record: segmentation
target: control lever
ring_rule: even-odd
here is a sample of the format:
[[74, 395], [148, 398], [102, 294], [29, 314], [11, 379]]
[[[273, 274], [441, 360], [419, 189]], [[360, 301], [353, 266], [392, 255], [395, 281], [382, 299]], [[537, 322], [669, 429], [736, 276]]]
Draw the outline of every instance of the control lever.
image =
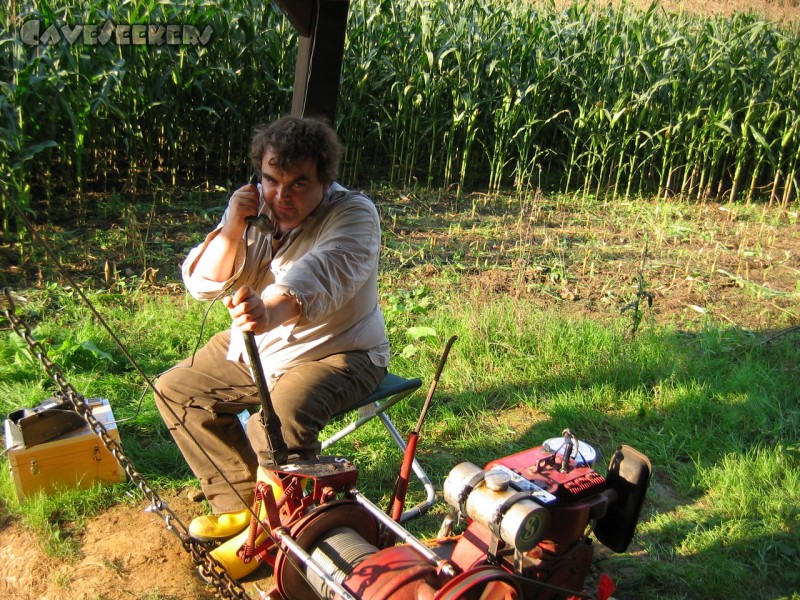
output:
[[250, 366], [256, 386], [258, 390], [262, 406], [262, 419], [268, 447], [269, 462], [266, 466], [287, 464], [288, 459], [288, 449], [282, 434], [280, 420], [274, 409], [261, 362], [255, 338], [255, 334], [251, 331], [244, 331], [244, 337]]

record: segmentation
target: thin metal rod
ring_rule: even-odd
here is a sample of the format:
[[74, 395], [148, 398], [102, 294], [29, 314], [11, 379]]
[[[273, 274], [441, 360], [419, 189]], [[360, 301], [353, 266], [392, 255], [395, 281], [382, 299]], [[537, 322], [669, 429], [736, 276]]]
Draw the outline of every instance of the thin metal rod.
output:
[[397, 537], [407, 544], [411, 546], [421, 554], [433, 565], [437, 567], [442, 574], [449, 577], [453, 577], [457, 574], [452, 564], [444, 560], [416, 538], [404, 528], [390, 518], [378, 507], [369, 500], [356, 489], [350, 492], [357, 502], [375, 517]]
[[415, 432], [419, 434], [423, 422], [430, 406], [432, 398], [436, 389], [437, 385], [450, 351], [452, 346], [457, 339], [457, 336], [452, 336], [448, 341], [441, 357], [433, 380], [416, 426]]
[[[283, 528], [273, 530], [272, 534], [286, 549], [291, 554], [321, 578], [329, 588], [335, 592], [340, 597], [346, 600], [359, 600], [339, 583], [335, 581], [329, 573], [325, 571], [323, 567], [296, 542], [291, 537]], [[299, 568], [295, 564], [295, 568]]]

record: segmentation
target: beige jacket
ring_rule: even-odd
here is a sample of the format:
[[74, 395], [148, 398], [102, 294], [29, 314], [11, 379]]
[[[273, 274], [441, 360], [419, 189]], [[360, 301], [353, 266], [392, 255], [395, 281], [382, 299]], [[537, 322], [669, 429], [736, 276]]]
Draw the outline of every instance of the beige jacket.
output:
[[[389, 349], [384, 320], [377, 301], [377, 281], [380, 246], [380, 224], [377, 210], [372, 201], [362, 194], [333, 183], [317, 208], [303, 224], [290, 232], [273, 255], [272, 234], [260, 232], [256, 227], [249, 227], [238, 249], [234, 276], [223, 282], [211, 281], [193, 272], [197, 259], [228, 218], [227, 210], [216, 230], [208, 235], [205, 241], [191, 251], [182, 266], [184, 282], [191, 295], [200, 300], [214, 300], [247, 284], [263, 295], [288, 294], [296, 297], [301, 307], [301, 316], [296, 323], [279, 327], [256, 337], [260, 355], [270, 386], [290, 367], [337, 353], [355, 350], [367, 351], [373, 363], [379, 366], [389, 366]], [[241, 331], [233, 327], [227, 358], [236, 361], [246, 359], [244, 339]]]

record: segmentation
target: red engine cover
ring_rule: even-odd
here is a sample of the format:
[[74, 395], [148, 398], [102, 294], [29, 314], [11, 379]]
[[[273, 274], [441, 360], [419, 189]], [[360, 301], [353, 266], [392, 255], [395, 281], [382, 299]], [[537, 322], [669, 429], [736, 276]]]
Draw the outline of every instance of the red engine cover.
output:
[[588, 466], [577, 466], [571, 459], [564, 469], [561, 457], [540, 446], [489, 463], [484, 467], [487, 471], [496, 466], [504, 466], [554, 496], [549, 502], [542, 502], [549, 510], [551, 514], [549, 530], [540, 546], [556, 554], [563, 552], [583, 538], [590, 518], [601, 518], [605, 512], [608, 500], [604, 492], [607, 486], [605, 478]]
[[582, 496], [594, 493], [605, 488], [605, 479], [591, 468], [586, 466], [577, 466], [573, 460], [568, 461], [567, 468], [562, 470], [562, 464], [561, 455], [557, 455], [541, 446], [506, 457], [486, 464], [485, 471], [495, 466], [502, 465], [511, 469], [524, 478], [552, 494], [560, 500], [566, 501], [577, 500]]

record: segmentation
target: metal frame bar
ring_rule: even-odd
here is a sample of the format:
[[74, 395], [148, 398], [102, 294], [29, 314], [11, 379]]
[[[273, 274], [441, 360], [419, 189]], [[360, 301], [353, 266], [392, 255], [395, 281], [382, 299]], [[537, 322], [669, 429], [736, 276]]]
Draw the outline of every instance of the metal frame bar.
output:
[[[343, 427], [322, 442], [323, 451], [377, 416], [403, 455], [407, 444], [386, 413], [388, 409], [418, 390], [418, 386], [385, 396], [358, 408], [359, 415], [356, 420]], [[429, 477], [418, 461], [414, 459], [412, 465], [413, 472], [425, 490], [426, 498], [415, 506], [403, 512], [399, 522], [402, 523], [421, 515], [428, 511], [433, 505], [435, 501], [435, 489]]]
[[425, 558], [442, 573], [448, 577], [452, 577], [456, 575], [456, 571], [451, 563], [435, 553], [431, 548], [420, 541], [409, 532], [394, 521], [384, 513], [378, 507], [362, 494], [358, 489], [350, 491], [353, 498], [388, 529], [406, 544], [412, 547]]

